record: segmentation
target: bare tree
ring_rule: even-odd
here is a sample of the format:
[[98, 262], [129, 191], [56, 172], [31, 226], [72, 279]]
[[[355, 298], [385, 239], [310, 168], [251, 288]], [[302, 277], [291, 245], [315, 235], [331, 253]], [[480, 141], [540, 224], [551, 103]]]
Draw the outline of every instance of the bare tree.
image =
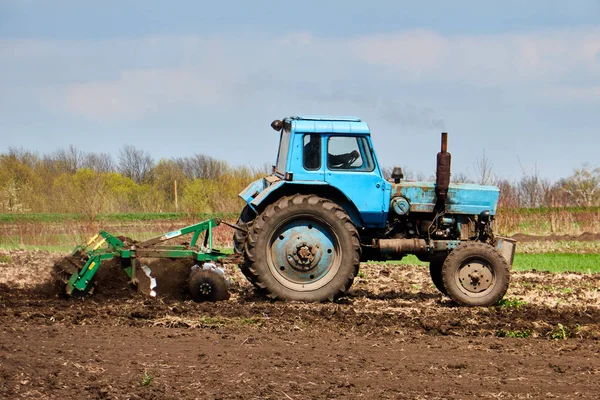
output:
[[67, 149], [60, 149], [53, 153], [53, 154], [50, 158], [53, 162], [54, 168], [61, 172], [66, 172], [74, 174], [77, 170], [81, 168], [85, 157], [85, 154], [77, 149], [71, 144]]
[[586, 163], [581, 167], [583, 168], [576, 169], [572, 175], [560, 183], [563, 189], [568, 195], [572, 202], [580, 206], [594, 206], [600, 204], [600, 168], [593, 168], [590, 164]]
[[114, 172], [116, 168], [113, 160], [110, 154], [106, 153], [87, 153], [84, 157], [82, 163], [82, 167], [90, 169], [96, 172], [102, 173], [107, 172]]
[[216, 180], [226, 174], [230, 171], [230, 167], [228, 163], [202, 154], [197, 154], [191, 157], [180, 158], [175, 160], [188, 179], [192, 180], [197, 179], [209, 179]]
[[23, 164], [31, 168], [35, 168], [40, 160], [39, 154], [20, 148], [10, 147], [7, 154], [1, 156], [4, 158], [10, 158]]
[[122, 148], [119, 153], [119, 159], [118, 168], [122, 175], [129, 178], [137, 183], [141, 183], [151, 181], [152, 175], [152, 170], [154, 166], [154, 162], [151, 156], [143, 150], [135, 148], [134, 146], [129, 145]]
[[475, 167], [475, 182], [481, 185], [489, 185], [494, 183], [493, 165], [491, 161], [487, 158], [484, 148], [483, 152], [482, 157], [477, 159]]
[[[404, 180], [410, 181], [415, 179], [415, 174], [412, 170], [408, 168], [402, 167], [402, 171], [404, 176]], [[382, 168], [383, 178], [387, 180], [391, 179], [391, 176], [393, 171], [393, 167], [386, 167]]]
[[473, 180], [467, 175], [461, 172], [461, 173], [451, 175], [452, 182], [457, 183], [473, 183]]

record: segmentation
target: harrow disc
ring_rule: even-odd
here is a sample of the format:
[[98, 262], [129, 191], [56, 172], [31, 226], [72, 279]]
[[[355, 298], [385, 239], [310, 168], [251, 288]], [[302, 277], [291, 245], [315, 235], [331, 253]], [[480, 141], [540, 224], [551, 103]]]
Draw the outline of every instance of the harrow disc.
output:
[[[67, 289], [67, 285], [72, 276], [79, 273], [84, 267], [88, 259], [87, 254], [79, 251], [78, 253], [64, 257], [55, 263], [52, 270], [52, 275], [54, 282], [58, 289], [60, 295], [68, 296]], [[69, 295], [79, 297], [85, 296], [87, 293], [75, 290]], [[92, 288], [87, 294], [92, 294], [93, 292], [93, 286]]]

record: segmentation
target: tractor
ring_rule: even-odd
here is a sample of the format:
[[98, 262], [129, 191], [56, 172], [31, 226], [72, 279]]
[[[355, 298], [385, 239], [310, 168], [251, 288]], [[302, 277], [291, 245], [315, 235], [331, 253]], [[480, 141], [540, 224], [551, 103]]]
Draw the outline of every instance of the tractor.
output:
[[437, 289], [458, 304], [469, 306], [489, 306], [498, 302], [506, 293], [516, 245], [514, 240], [494, 234], [493, 227], [500, 191], [496, 186], [450, 183], [451, 154], [447, 151], [448, 135], [442, 132], [441, 150], [437, 155], [436, 182], [417, 182], [405, 180], [401, 168], [395, 167], [389, 180], [384, 177], [373, 146], [368, 125], [357, 117], [297, 116], [273, 121], [271, 127], [279, 133], [279, 147], [276, 161], [271, 174], [250, 184], [239, 195], [246, 203], [239, 217], [233, 239], [236, 253], [243, 255], [242, 271], [249, 281], [273, 299], [312, 302], [333, 301], [348, 292], [359, 269], [361, 260], [398, 260], [411, 253], [421, 261], [428, 262], [431, 279]]

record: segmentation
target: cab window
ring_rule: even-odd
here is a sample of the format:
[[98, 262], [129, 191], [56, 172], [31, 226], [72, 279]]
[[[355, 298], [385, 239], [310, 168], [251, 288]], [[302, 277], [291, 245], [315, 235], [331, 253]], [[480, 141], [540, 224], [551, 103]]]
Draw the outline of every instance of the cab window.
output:
[[370, 171], [374, 171], [374, 164], [372, 155], [366, 138], [362, 137], [348, 136], [331, 136], [328, 141], [327, 148], [327, 165], [330, 170], [345, 170]]
[[317, 170], [321, 168], [321, 134], [305, 134], [303, 140], [303, 165], [306, 170]]

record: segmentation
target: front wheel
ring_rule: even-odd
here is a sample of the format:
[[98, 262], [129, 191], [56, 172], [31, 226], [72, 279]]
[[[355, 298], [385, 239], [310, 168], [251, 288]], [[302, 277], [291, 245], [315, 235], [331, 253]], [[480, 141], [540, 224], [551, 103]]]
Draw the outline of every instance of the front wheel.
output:
[[460, 244], [455, 250], [451, 251], [444, 262], [442, 270], [442, 282], [448, 296], [458, 304], [470, 306], [490, 306], [496, 304], [506, 293], [509, 283], [509, 266], [502, 254], [490, 245], [478, 242]]
[[245, 252], [246, 265], [256, 280], [256, 285], [266, 290], [272, 298], [313, 302], [332, 301], [349, 289], [358, 270], [361, 252], [357, 230], [346, 212], [332, 201], [313, 195], [295, 195], [284, 197], [269, 206], [254, 220], [246, 241]]

